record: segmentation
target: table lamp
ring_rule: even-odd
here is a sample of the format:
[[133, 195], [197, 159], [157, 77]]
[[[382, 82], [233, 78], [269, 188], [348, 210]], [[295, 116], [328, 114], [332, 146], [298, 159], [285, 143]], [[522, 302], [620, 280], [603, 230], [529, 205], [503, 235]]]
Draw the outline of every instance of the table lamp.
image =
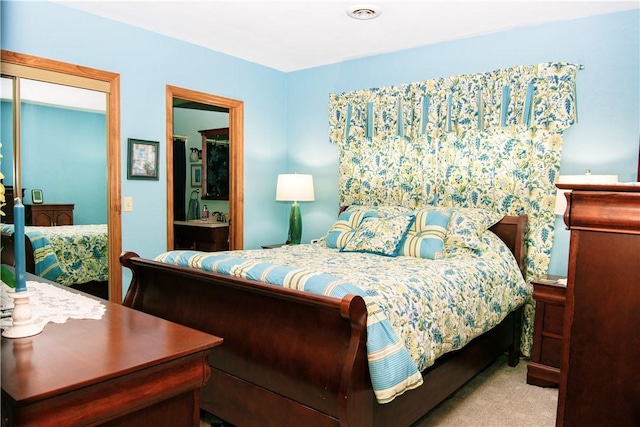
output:
[[298, 202], [305, 201], [315, 201], [312, 175], [304, 174], [279, 174], [277, 182], [276, 197], [276, 201], [292, 201], [289, 222], [289, 228], [287, 240], [286, 244], [299, 244], [301, 240], [302, 230], [302, 222], [300, 210]]

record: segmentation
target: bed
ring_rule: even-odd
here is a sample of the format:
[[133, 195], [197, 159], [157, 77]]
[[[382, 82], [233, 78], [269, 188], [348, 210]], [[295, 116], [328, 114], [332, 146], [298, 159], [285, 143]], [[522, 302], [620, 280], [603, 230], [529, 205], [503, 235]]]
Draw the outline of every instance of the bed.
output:
[[[287, 257], [298, 257], [302, 253], [332, 252], [335, 256], [366, 257], [377, 257], [382, 263], [404, 258], [403, 262], [416, 262], [408, 256], [383, 256], [356, 249], [345, 254], [347, 245], [338, 250], [330, 247], [339, 240], [331, 232], [344, 227], [339, 221], [319, 243], [264, 250], [203, 253], [188, 251], [170, 251], [150, 261], [130, 252], [123, 253], [120, 262], [134, 273], [124, 303], [133, 308], [222, 337], [226, 342], [211, 353], [212, 379], [201, 389], [201, 408], [232, 424], [240, 426], [264, 425], [353, 426], [409, 426], [505, 352], [509, 352], [509, 365], [518, 364], [522, 304], [530, 291], [522, 278], [526, 216], [506, 216], [481, 235], [494, 242], [501, 239], [501, 256], [514, 265], [518, 279], [516, 297], [501, 308], [491, 307], [500, 313], [488, 328], [476, 337], [454, 338], [435, 334], [447, 349], [417, 362], [418, 376], [408, 371], [402, 388], [380, 387], [380, 375], [385, 376], [375, 365], [386, 356], [404, 352], [382, 347], [374, 356], [367, 345], [380, 343], [371, 323], [383, 322], [371, 310], [371, 296], [377, 293], [368, 289], [362, 294], [359, 281], [354, 293], [345, 292], [339, 297], [318, 294], [280, 286], [274, 286], [271, 275], [296, 277], [298, 267], [285, 265]], [[451, 251], [447, 250], [431, 264], [445, 264], [449, 258], [456, 258], [458, 247]], [[321, 276], [310, 256], [304, 268], [314, 278]], [[417, 346], [401, 332], [395, 336], [409, 348]], [[392, 310], [385, 315], [395, 329], [399, 318]], [[486, 295], [491, 288], [478, 285], [473, 292]], [[353, 283], [358, 279], [338, 277], [337, 282]], [[221, 274], [226, 268], [236, 269], [234, 275]], [[445, 268], [443, 276], [455, 275], [455, 270]], [[294, 274], [283, 274], [282, 268], [295, 269]], [[268, 283], [252, 279], [262, 276]], [[459, 251], [472, 257], [473, 251]], [[462, 320], [480, 330], [481, 326]], [[360, 224], [372, 222], [361, 218]], [[409, 232], [402, 238], [408, 241]], [[455, 302], [446, 305], [456, 308]]]
[[[32, 226], [25, 227], [25, 240], [26, 271], [63, 285], [71, 287], [108, 300], [108, 233], [106, 224], [88, 225], [56, 226], [52, 227]], [[15, 264], [13, 224], [1, 224], [0, 229], [2, 244], [2, 263], [11, 265]]]

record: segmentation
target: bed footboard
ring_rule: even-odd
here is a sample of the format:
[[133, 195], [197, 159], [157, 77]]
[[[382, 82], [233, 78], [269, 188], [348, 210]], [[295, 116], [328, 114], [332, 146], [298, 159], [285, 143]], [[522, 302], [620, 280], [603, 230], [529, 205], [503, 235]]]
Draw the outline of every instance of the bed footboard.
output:
[[206, 272], [164, 264], [140, 258], [130, 251], [121, 256], [121, 263], [133, 272], [133, 280], [123, 303], [129, 307], [225, 338], [224, 344], [210, 351], [212, 378], [203, 390], [201, 407], [236, 425], [269, 425], [372, 426], [374, 396], [371, 388], [366, 357], [366, 305], [361, 297], [350, 295], [340, 300]]

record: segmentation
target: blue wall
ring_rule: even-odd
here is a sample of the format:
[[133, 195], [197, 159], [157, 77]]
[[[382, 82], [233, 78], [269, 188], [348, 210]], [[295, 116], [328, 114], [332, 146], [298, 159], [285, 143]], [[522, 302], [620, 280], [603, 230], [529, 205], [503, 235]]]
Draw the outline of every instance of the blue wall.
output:
[[[44, 203], [74, 203], [74, 224], [105, 224], [107, 219], [106, 180], [106, 117], [104, 113], [99, 113], [60, 108], [23, 102], [21, 108], [22, 132], [22, 186], [25, 190], [24, 203], [31, 203], [31, 189], [42, 189]], [[0, 137], [3, 142], [2, 173], [6, 176], [4, 181], [8, 186], [13, 184], [11, 143], [12, 139], [11, 102], [3, 101], [1, 113], [3, 118]]]
[[[245, 129], [245, 175], [245, 248], [258, 247], [262, 244], [280, 241], [286, 236], [286, 215], [282, 215], [274, 200], [277, 174], [285, 170], [286, 74], [275, 70], [130, 26], [84, 13], [55, 3], [1, 1], [1, 42], [4, 49], [104, 70], [120, 74], [121, 94], [121, 152], [126, 154], [127, 138], [161, 141], [160, 159], [165, 158], [165, 88], [170, 85], [244, 101]], [[122, 196], [132, 196], [134, 211], [122, 213], [122, 250], [133, 250], [146, 257], [152, 257], [166, 249], [166, 167], [161, 159], [159, 181], [126, 180], [126, 155], [122, 155]]]
[[[245, 103], [245, 230], [245, 248], [282, 241], [286, 233], [289, 204], [274, 201], [277, 173], [289, 172], [314, 174], [316, 202], [302, 204], [304, 222], [303, 241], [323, 235], [335, 219], [338, 202], [337, 186], [338, 162], [337, 148], [328, 143], [328, 98], [330, 93], [369, 87], [384, 86], [464, 73], [482, 72], [502, 67], [558, 60], [585, 64], [578, 78], [578, 103], [580, 122], [566, 132], [561, 174], [578, 174], [589, 168], [594, 173], [617, 173], [622, 181], [634, 180], [637, 166], [639, 126], [639, 10], [612, 14], [465, 39], [289, 73], [285, 73], [136, 28], [90, 15], [54, 3], [2, 1], [2, 48], [119, 73], [121, 77], [121, 150], [125, 154], [127, 137], [164, 141], [165, 123], [165, 84], [173, 85], [241, 100]], [[122, 177], [122, 195], [134, 197], [134, 212], [123, 212], [123, 249], [136, 251], [144, 256], [154, 256], [166, 247], [166, 200], [165, 167], [160, 161], [160, 181], [129, 181]], [[565, 273], [568, 248], [568, 235], [559, 219], [550, 272]], [[126, 173], [126, 156], [122, 157], [122, 172]], [[165, 153], [163, 144], [160, 150], [161, 160]]]

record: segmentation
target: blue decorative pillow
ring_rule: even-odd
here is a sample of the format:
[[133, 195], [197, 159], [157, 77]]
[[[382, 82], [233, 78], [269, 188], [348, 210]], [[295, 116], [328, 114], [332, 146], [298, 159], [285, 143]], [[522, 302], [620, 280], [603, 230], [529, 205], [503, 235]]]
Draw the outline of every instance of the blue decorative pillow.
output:
[[333, 225], [325, 237], [325, 243], [326, 247], [333, 248], [342, 249], [347, 242], [352, 238], [356, 229], [365, 218], [378, 215], [375, 210], [359, 209], [345, 211], [340, 214], [337, 221]]
[[438, 259], [443, 258], [444, 246], [444, 242], [452, 211], [451, 209], [435, 209], [432, 207], [420, 209], [416, 211], [414, 223], [409, 230], [397, 255], [429, 259]]
[[402, 241], [415, 219], [414, 215], [403, 214], [398, 216], [381, 218], [377, 217], [373, 217], [365, 218], [357, 229], [352, 237], [341, 250], [345, 252], [364, 252], [395, 257]]

